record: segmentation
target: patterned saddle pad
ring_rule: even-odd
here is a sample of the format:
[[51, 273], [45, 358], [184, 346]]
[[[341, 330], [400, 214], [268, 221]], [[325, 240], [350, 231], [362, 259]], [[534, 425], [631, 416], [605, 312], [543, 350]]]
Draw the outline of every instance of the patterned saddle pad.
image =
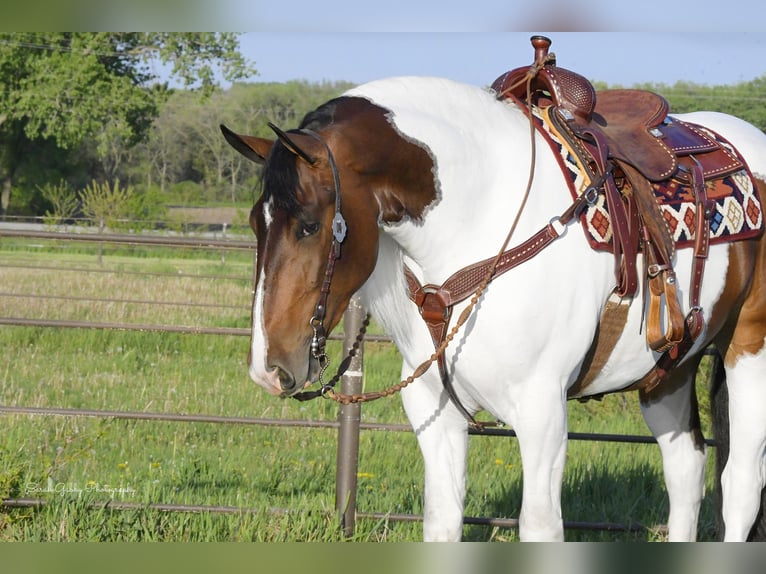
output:
[[[708, 199], [715, 203], [715, 212], [710, 222], [710, 244], [735, 241], [756, 237], [762, 233], [764, 227], [762, 203], [752, 174], [745, 168], [720, 177], [706, 180]], [[673, 178], [651, 185], [677, 247], [681, 248], [693, 246], [695, 237], [696, 206], [691, 186], [679, 180]], [[583, 168], [580, 158], [568, 145], [565, 139], [557, 133], [550, 120], [546, 117], [551, 108], [535, 109], [536, 125], [554, 152], [567, 179], [573, 198], [581, 194], [591, 184], [587, 170]], [[612, 251], [612, 228], [604, 194], [599, 193], [598, 200], [581, 215], [581, 221], [591, 246], [597, 250]], [[740, 157], [737, 151], [719, 135], [701, 126], [693, 126], [726, 147], [735, 157]], [[616, 178], [618, 185], [628, 185]]]

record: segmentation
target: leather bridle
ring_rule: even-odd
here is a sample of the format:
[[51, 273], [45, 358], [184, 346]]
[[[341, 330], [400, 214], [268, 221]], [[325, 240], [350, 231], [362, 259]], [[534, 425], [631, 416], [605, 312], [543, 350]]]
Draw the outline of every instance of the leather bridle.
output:
[[[320, 389], [315, 391], [305, 391], [294, 394], [291, 398], [304, 401], [321, 396], [326, 398], [342, 375], [348, 368], [353, 358], [357, 353], [370, 321], [369, 313], [364, 319], [362, 327], [346, 357], [342, 360], [336, 374], [327, 382], [322, 378], [330, 363], [326, 350], [326, 346], [328, 334], [324, 322], [327, 312], [327, 303], [336, 264], [341, 256], [341, 246], [347, 236], [347, 224], [342, 212], [342, 202], [339, 172], [333, 153], [326, 141], [316, 132], [306, 127], [290, 132], [305, 134], [318, 141], [325, 148], [333, 180], [334, 204], [334, 214], [332, 222], [333, 239], [329, 252], [319, 296], [309, 323], [313, 333], [310, 345], [310, 357], [317, 361], [320, 367], [318, 378]], [[284, 144], [312, 166], [318, 161], [295, 145], [290, 139], [289, 135], [269, 121], [269, 126]]]
[[[335, 210], [332, 222], [333, 240], [330, 249], [319, 298], [315, 306], [313, 315], [309, 321], [313, 334], [310, 346], [311, 355], [320, 365], [319, 381], [322, 386], [320, 393], [323, 394], [327, 392], [327, 386], [323, 380], [323, 376], [329, 364], [329, 360], [326, 351], [327, 333], [324, 323], [327, 311], [327, 302], [336, 263], [341, 255], [341, 246], [347, 234], [347, 225], [341, 211], [341, 191], [339, 174], [333, 153], [324, 139], [315, 132], [309, 129], [301, 129], [300, 132], [308, 135], [315, 139], [323, 145], [327, 153], [328, 161], [332, 175], [335, 198]], [[312, 165], [317, 160], [312, 160]]]

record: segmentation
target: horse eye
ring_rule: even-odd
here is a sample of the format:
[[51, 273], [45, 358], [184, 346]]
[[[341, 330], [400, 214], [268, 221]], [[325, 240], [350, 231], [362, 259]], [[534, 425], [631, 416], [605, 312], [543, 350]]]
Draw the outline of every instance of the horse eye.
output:
[[308, 237], [313, 235], [317, 233], [319, 229], [319, 222], [305, 222], [300, 224], [298, 234], [299, 239]]

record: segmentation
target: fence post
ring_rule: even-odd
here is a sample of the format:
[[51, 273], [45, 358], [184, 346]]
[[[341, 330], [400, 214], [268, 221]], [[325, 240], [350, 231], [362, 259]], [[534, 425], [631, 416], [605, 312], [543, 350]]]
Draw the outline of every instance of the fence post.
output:
[[[339, 424], [336, 476], [336, 509], [345, 537], [353, 536], [355, 528], [357, 481], [361, 410], [361, 403], [346, 405], [341, 405], [338, 416]], [[344, 316], [344, 354], [351, 348], [362, 325], [365, 313], [358, 299], [353, 297]], [[341, 392], [345, 394], [359, 394], [362, 390], [363, 348], [361, 344], [358, 353], [352, 360], [348, 369], [341, 379]]]

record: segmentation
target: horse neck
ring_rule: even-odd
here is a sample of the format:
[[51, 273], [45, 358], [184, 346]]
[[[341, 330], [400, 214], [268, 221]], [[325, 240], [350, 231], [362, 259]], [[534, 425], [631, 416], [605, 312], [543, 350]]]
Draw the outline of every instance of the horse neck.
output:
[[[439, 284], [460, 268], [495, 254], [501, 245], [516, 215], [520, 210], [527, 183], [531, 160], [529, 120], [518, 107], [495, 100], [493, 95], [474, 87], [425, 78], [386, 82], [361, 88], [371, 99], [392, 110], [390, 120], [399, 132], [412, 141], [421, 142], [433, 159], [437, 185], [437, 197], [418, 221], [405, 221], [383, 226], [382, 230], [398, 244], [405, 255], [412, 260], [413, 270], [420, 279]], [[555, 196], [560, 195], [562, 201], [569, 201], [564, 182], [548, 145], [537, 135], [536, 184], [518, 227], [519, 243], [535, 232], [554, 215], [560, 213]], [[558, 180], [551, 185], [551, 173], [558, 174]]]
[[385, 330], [401, 348], [408, 348], [411, 344], [413, 335], [411, 331], [414, 322], [410, 320], [412, 305], [408, 295], [408, 291], [404, 271], [405, 259], [403, 251], [397, 243], [385, 233], [380, 233], [379, 240], [377, 261], [373, 272], [359, 291], [364, 307], [381, 323]]

